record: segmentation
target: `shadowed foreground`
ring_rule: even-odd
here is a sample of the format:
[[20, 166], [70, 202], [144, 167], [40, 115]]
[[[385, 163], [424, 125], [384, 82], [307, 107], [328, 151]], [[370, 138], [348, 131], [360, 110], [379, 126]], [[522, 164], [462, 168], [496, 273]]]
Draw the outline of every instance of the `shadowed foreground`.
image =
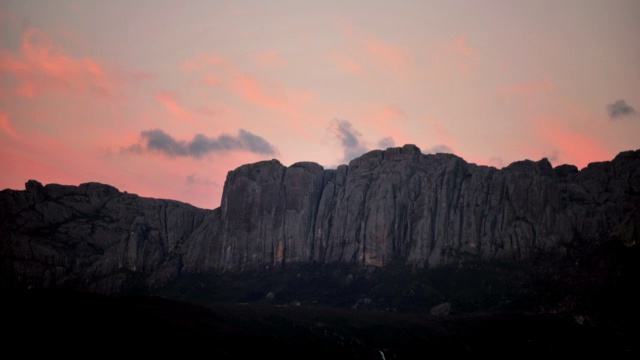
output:
[[[114, 356], [131, 355], [156, 356], [169, 354], [227, 359], [270, 357], [281, 359], [384, 359], [412, 359], [440, 355], [486, 354], [512, 356], [535, 354], [590, 355], [596, 353], [610, 356], [638, 352], [638, 295], [635, 291], [640, 267], [639, 246], [626, 247], [620, 243], [610, 242], [554, 261], [526, 263], [472, 262], [435, 269], [416, 270], [400, 265], [366, 269], [343, 265], [308, 265], [280, 270], [186, 276], [154, 292], [131, 293], [111, 296], [65, 290], [34, 290], [4, 289], [0, 298], [4, 352], [26, 351], [31, 355], [59, 355], [79, 357], [97, 353]], [[452, 304], [448, 315], [433, 316], [430, 309], [445, 302]]]
[[378, 310], [276, 305], [261, 303], [241, 304], [219, 303], [204, 307], [149, 296], [116, 298], [90, 294], [47, 291], [30, 291], [2, 295], [2, 323], [5, 352], [26, 351], [31, 355], [66, 355], [74, 357], [96, 352], [111, 355], [139, 354], [147, 356], [178, 354], [185, 355], [198, 353], [213, 358], [236, 359], [259, 355], [290, 359], [383, 359], [404, 359], [436, 355], [474, 354], [524, 355], [529, 354], [621, 354], [639, 351], [636, 339], [625, 332], [601, 331], [590, 326], [587, 319], [555, 314], [522, 314], [456, 315], [437, 317], [431, 315], [388, 312]]

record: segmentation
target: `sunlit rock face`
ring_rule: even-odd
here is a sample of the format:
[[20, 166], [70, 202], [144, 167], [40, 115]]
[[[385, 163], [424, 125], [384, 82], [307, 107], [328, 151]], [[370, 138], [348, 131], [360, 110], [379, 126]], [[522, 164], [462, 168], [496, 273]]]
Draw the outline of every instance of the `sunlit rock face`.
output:
[[275, 160], [243, 166], [228, 174], [224, 189], [221, 205], [223, 232], [222, 230], [219, 268], [225, 270], [250, 268], [259, 265], [281, 266], [288, 262], [307, 262], [312, 258], [314, 242], [314, 231], [318, 214], [318, 205], [325, 186], [325, 172], [322, 167], [314, 163], [297, 163], [287, 168]]
[[563, 165], [554, 169], [546, 159], [535, 162], [528, 160], [516, 162], [502, 169], [471, 164], [456, 156], [448, 154], [425, 155], [415, 146], [408, 146], [372, 151], [334, 170], [323, 170], [316, 164], [295, 164], [288, 168], [275, 161], [250, 164], [229, 173], [225, 186], [222, 203], [223, 239], [223, 258], [219, 267], [223, 269], [240, 269], [258, 264], [279, 266], [300, 262], [344, 262], [380, 266], [397, 259], [419, 266], [436, 266], [467, 258], [478, 259], [521, 259], [550, 252], [561, 253], [567, 244], [577, 241], [594, 241], [614, 235], [622, 237], [629, 245], [638, 240], [639, 222], [640, 151], [620, 153], [612, 162], [595, 163], [579, 172], [574, 166]]
[[611, 161], [591, 164], [580, 171], [570, 164], [553, 168], [547, 160], [516, 162], [502, 169], [471, 164], [452, 154], [424, 155], [413, 144], [400, 147], [372, 151], [336, 169], [324, 169], [318, 164], [306, 162], [285, 166], [274, 160], [245, 165], [228, 172], [220, 208], [213, 210], [200, 209], [177, 201], [145, 198], [121, 192], [111, 186], [95, 183], [67, 186], [29, 181], [24, 191], [2, 190], [0, 196], [0, 285], [27, 287], [72, 287], [103, 293], [114, 293], [133, 286], [158, 287], [185, 274], [272, 268], [311, 262], [321, 263], [338, 262], [379, 266], [398, 261], [421, 267], [433, 267], [469, 259], [520, 260], [547, 254], [562, 254], [566, 248], [616, 238], [630, 247], [640, 239], [640, 150], [621, 153]]

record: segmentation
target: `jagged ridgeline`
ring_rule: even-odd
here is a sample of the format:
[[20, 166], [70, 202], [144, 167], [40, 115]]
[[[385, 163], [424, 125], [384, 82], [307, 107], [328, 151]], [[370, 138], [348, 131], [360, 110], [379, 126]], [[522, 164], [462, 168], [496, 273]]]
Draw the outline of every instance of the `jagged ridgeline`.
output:
[[255, 269], [279, 269], [308, 264], [344, 264], [364, 268], [379, 268], [392, 263], [419, 269], [436, 269], [454, 264], [491, 260], [509, 262], [563, 256], [576, 248], [592, 246], [612, 241], [634, 248], [640, 238], [640, 150], [622, 152], [611, 161], [594, 163], [579, 171], [574, 165], [551, 166], [548, 160], [515, 162], [502, 169], [471, 164], [452, 154], [424, 155], [413, 144], [370, 152], [334, 170], [307, 161], [286, 167], [276, 160], [247, 164], [227, 173], [220, 209], [205, 210], [178, 201], [144, 198], [96, 182], [69, 186], [28, 181], [24, 191], [4, 190], [0, 193], [0, 266], [2, 287], [47, 288], [52, 287], [88, 290], [105, 294], [119, 293], [135, 285], [155, 289], [187, 275], [230, 273]]

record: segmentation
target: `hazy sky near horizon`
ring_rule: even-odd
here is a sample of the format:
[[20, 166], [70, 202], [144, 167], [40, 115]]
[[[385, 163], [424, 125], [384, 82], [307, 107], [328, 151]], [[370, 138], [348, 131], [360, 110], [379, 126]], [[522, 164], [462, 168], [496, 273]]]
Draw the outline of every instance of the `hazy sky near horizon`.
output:
[[95, 180], [141, 196], [179, 200], [204, 208], [218, 208], [227, 172], [243, 164], [275, 158], [287, 166], [299, 161], [312, 161], [330, 169], [370, 150], [415, 143], [424, 153], [451, 152], [469, 162], [501, 168], [516, 160], [548, 158], [554, 166], [568, 163], [583, 168], [590, 162], [609, 160], [622, 151], [640, 149], [640, 0], [434, 1], [302, 1], [112, 0], [0, 1], [0, 188], [23, 189], [26, 180], [74, 185]]

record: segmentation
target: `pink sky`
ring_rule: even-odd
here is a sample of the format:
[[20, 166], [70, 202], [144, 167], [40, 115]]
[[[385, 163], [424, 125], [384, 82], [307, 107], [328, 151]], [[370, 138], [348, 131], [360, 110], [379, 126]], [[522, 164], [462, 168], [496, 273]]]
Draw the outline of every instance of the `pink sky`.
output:
[[366, 151], [415, 143], [424, 153], [452, 152], [470, 162], [501, 168], [516, 160], [548, 158], [554, 165], [573, 164], [581, 168], [590, 162], [609, 160], [622, 151], [640, 149], [640, 1], [317, 1], [58, 1], [0, 0], [0, 188], [23, 189], [26, 180], [74, 185], [89, 181], [102, 182], [141, 196], [173, 199], [210, 209], [218, 207], [227, 172], [243, 164], [276, 158], [286, 166], [299, 161], [314, 161], [328, 169], [343, 164]]

